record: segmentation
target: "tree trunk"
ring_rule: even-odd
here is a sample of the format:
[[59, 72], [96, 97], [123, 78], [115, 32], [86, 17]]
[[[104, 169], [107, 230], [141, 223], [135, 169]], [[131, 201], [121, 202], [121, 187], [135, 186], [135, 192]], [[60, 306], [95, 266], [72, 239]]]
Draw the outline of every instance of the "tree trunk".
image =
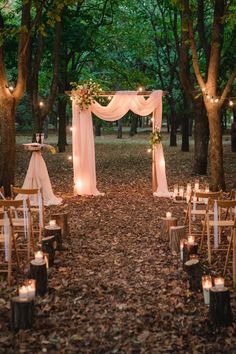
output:
[[168, 102], [170, 106], [171, 115], [170, 120], [170, 146], [177, 146], [177, 128], [176, 115], [174, 102], [171, 96], [168, 100]]
[[216, 191], [221, 189], [225, 190], [224, 168], [223, 165], [223, 155], [222, 136], [220, 116], [220, 112], [219, 108], [214, 105], [212, 106], [207, 106], [209, 124], [210, 132], [210, 154], [211, 176], [211, 181], [210, 186], [212, 191]]
[[118, 139], [122, 139], [122, 118], [118, 120], [118, 126], [117, 137]]
[[195, 174], [206, 175], [207, 173], [208, 155], [209, 133], [208, 121], [204, 104], [202, 97], [200, 97], [193, 101], [194, 105], [195, 120], [194, 135], [194, 160], [193, 171]]
[[95, 130], [95, 136], [101, 136], [101, 128], [102, 124], [100, 119], [96, 119], [94, 124]]
[[65, 148], [67, 144], [66, 135], [66, 112], [67, 100], [64, 98], [58, 100], [58, 111], [59, 121], [58, 140], [58, 151], [61, 152], [65, 152]]
[[182, 129], [182, 140], [181, 151], [189, 152], [189, 117], [191, 113], [191, 104], [190, 99], [186, 96], [188, 95], [184, 94], [184, 100], [185, 108], [182, 117], [182, 123], [181, 121]]
[[4, 92], [0, 92], [0, 186], [3, 186], [5, 191], [6, 196], [10, 196], [10, 185], [14, 184], [15, 168], [16, 152], [15, 129], [15, 112], [16, 106], [14, 98], [9, 94]]
[[138, 117], [137, 115], [133, 115], [131, 120], [131, 124], [130, 129], [129, 136], [131, 136], [131, 137], [135, 135], [136, 134], [137, 134]]

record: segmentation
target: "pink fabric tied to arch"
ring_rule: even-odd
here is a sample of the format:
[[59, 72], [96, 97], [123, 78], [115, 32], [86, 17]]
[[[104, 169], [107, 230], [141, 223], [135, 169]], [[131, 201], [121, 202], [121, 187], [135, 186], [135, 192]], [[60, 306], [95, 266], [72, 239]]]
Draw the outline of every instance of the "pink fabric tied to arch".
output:
[[[104, 195], [97, 190], [96, 183], [95, 156], [93, 128], [92, 117], [92, 112], [101, 119], [108, 121], [115, 121], [121, 118], [130, 110], [141, 116], [146, 116], [152, 113], [154, 118], [153, 127], [161, 129], [162, 119], [162, 90], [153, 91], [148, 99], [146, 99], [135, 91], [117, 91], [107, 106], [102, 106], [96, 102], [91, 105], [88, 109], [81, 111], [79, 106], [73, 101], [73, 105], [72, 110], [73, 114], [72, 123], [73, 159], [74, 175], [75, 193], [81, 195]], [[165, 163], [162, 144], [159, 144], [154, 152], [154, 156], [156, 168], [157, 184], [157, 189], [153, 194], [154, 196], [165, 197], [169, 197], [173, 194], [168, 191], [165, 169]]]

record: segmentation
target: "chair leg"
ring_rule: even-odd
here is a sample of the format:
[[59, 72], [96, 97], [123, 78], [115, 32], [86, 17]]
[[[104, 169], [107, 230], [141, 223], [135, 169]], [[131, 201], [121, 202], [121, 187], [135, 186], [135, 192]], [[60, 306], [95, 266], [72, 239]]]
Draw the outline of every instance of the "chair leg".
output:
[[202, 232], [201, 238], [200, 247], [199, 251], [201, 251], [203, 247], [204, 238], [206, 229], [206, 220], [204, 220], [204, 222]]
[[208, 222], [207, 224], [207, 241], [208, 255], [208, 259], [210, 265], [211, 263], [211, 251], [210, 236], [210, 228]]
[[230, 253], [232, 247], [233, 239], [233, 233], [231, 233], [230, 240], [227, 252], [226, 259], [224, 267], [224, 270], [223, 275], [225, 276], [228, 264]]

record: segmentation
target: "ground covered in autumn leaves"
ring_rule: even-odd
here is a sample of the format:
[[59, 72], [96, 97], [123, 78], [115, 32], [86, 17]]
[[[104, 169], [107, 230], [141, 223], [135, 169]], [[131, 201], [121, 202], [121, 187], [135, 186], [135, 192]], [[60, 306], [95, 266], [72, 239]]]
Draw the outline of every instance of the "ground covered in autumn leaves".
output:
[[[179, 226], [183, 223], [183, 205], [164, 198], [153, 198], [151, 190], [151, 161], [146, 152], [146, 145], [136, 139], [132, 144], [128, 138], [123, 141], [98, 140], [96, 147], [98, 189], [106, 195], [101, 197], [85, 197], [73, 196], [72, 165], [67, 159], [68, 153], [54, 155], [44, 154], [55, 194], [63, 197], [63, 204], [58, 207], [48, 207], [45, 213], [48, 221], [52, 212], [68, 212], [69, 216], [70, 235], [64, 240], [64, 251], [56, 253], [56, 262], [49, 272], [49, 291], [47, 296], [36, 299], [36, 316], [34, 329], [13, 334], [9, 329], [9, 299], [16, 291], [16, 283], [11, 289], [7, 288], [5, 282], [1, 281], [0, 314], [0, 353], [236, 353], [236, 323], [227, 328], [215, 329], [208, 319], [208, 308], [204, 305], [202, 293], [191, 293], [188, 289], [187, 277], [181, 266], [179, 255], [171, 253], [167, 243], [160, 240], [160, 219], [168, 211], [178, 218]], [[192, 153], [181, 153], [179, 148], [170, 148], [165, 144], [166, 167], [169, 187], [173, 191], [173, 184], [193, 182], [196, 177], [192, 175]], [[226, 179], [228, 189], [232, 188], [235, 181], [236, 171], [235, 154], [230, 152], [230, 146], [226, 141], [224, 146]], [[19, 144], [17, 150], [17, 184], [22, 185], [30, 157]], [[234, 318], [236, 318], [236, 293], [232, 288], [231, 269], [229, 269], [225, 284], [231, 288], [231, 302]], [[220, 274], [223, 268], [220, 258], [214, 257], [211, 274]], [[205, 271], [208, 272], [204, 251], [201, 257]], [[208, 177], [200, 177], [202, 185], [208, 181]]]

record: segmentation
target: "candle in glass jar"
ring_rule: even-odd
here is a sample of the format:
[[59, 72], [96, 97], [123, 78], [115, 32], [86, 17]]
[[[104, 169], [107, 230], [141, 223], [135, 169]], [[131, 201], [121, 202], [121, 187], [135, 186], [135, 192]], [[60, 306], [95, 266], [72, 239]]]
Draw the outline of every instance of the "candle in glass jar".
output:
[[35, 262], [41, 263], [43, 260], [43, 252], [42, 251], [38, 251], [36, 252], [35, 253]]
[[224, 288], [224, 278], [222, 277], [218, 277], [214, 278], [214, 284], [216, 288], [220, 289]]
[[180, 258], [182, 262], [183, 260], [183, 251], [185, 240], [186, 239], [181, 239], [180, 242]]
[[212, 281], [211, 276], [207, 275], [206, 275], [202, 277], [202, 286], [203, 290], [204, 302], [207, 306], [208, 305], [210, 304], [210, 290], [212, 287]]
[[56, 226], [56, 220], [50, 220], [49, 222], [49, 226], [52, 228]]
[[24, 286], [19, 287], [19, 297], [22, 298], [27, 298], [28, 296], [28, 287], [23, 285]]
[[172, 213], [170, 212], [166, 212], [166, 218], [171, 218], [172, 217]]
[[191, 235], [189, 236], [188, 237], [188, 244], [192, 245], [193, 244], [195, 243], [195, 237]]
[[29, 278], [27, 287], [28, 291], [28, 297], [31, 298], [35, 298], [36, 288], [36, 280], [34, 279], [30, 279]]

